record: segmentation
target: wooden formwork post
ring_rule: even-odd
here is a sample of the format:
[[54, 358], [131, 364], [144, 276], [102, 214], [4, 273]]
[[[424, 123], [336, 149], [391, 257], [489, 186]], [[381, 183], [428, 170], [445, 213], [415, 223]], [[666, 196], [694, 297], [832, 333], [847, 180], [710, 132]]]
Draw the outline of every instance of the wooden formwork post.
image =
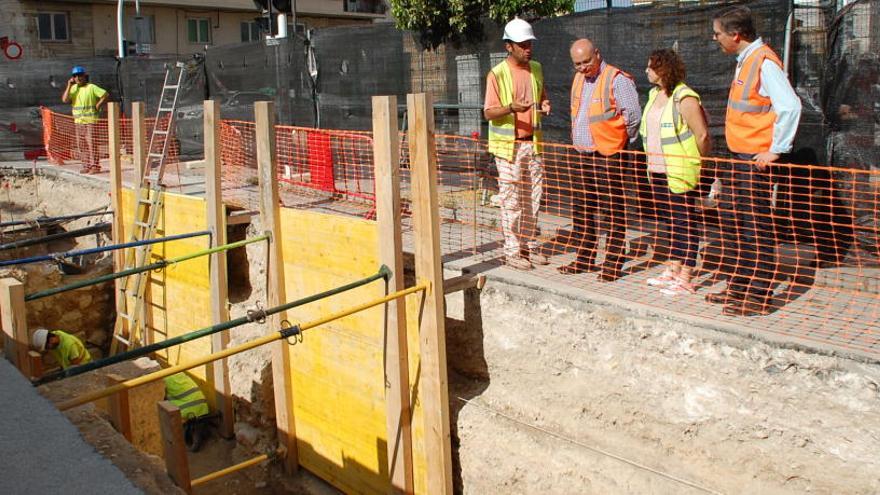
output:
[[445, 329], [444, 288], [440, 246], [440, 224], [437, 187], [438, 181], [434, 136], [434, 121], [432, 103], [429, 95], [422, 93], [407, 95], [409, 144], [413, 194], [412, 206], [415, 247], [415, 264], [417, 281], [429, 282], [430, 286], [425, 295], [419, 334], [421, 371], [420, 392], [422, 408], [425, 424], [425, 447], [427, 459], [427, 492], [433, 494], [449, 494], [453, 493], [452, 466]]
[[162, 434], [164, 458], [167, 473], [178, 486], [187, 493], [192, 493], [191, 480], [184, 436], [182, 416], [178, 407], [168, 401], [162, 401], [157, 404], [161, 436]]
[[[275, 148], [275, 125], [274, 106], [273, 102], [256, 102], [255, 107], [256, 133], [256, 148], [260, 193], [261, 221], [264, 229], [270, 236], [268, 256], [267, 306], [273, 307], [287, 302], [286, 297], [280, 217], [280, 205]], [[285, 468], [287, 472], [295, 472], [298, 467], [290, 358], [287, 341], [283, 339], [272, 344], [272, 366], [277, 426], [280, 446], [285, 449]], [[286, 315], [282, 313], [267, 317], [267, 326], [276, 332]]]
[[[216, 101], [206, 100], [204, 104], [204, 147], [207, 220], [208, 228], [211, 232], [214, 246], [225, 245], [227, 241], [225, 215], [225, 209], [222, 201], [219, 124], [220, 114], [220, 104]], [[234, 422], [228, 363], [226, 359], [211, 362], [208, 368], [208, 376], [213, 388], [216, 407], [222, 418], [220, 433], [224, 438], [232, 438], [234, 434]], [[212, 255], [210, 261], [211, 311], [213, 324], [225, 323], [229, 320], [228, 299], [227, 259], [225, 250]], [[229, 344], [230, 337], [228, 331], [212, 334], [212, 352], [216, 353], [225, 349]]]
[[131, 106], [132, 110], [131, 124], [132, 130], [132, 161], [135, 173], [134, 184], [141, 184], [142, 181], [148, 145], [146, 141], [145, 110], [144, 102], [133, 102]]
[[[375, 166], [375, 178], [376, 210], [379, 232], [381, 262], [392, 270], [392, 275], [387, 284], [387, 292], [392, 293], [404, 288], [402, 235], [401, 228], [399, 149], [397, 117], [397, 98], [393, 96], [374, 96], [372, 101], [373, 107], [373, 142]], [[405, 299], [397, 299], [387, 303], [385, 325], [385, 382], [388, 466], [392, 488], [397, 492], [413, 493], [412, 449], [406, 314]]]
[[[118, 103], [112, 102], [107, 106], [108, 127], [110, 182], [110, 188], [111, 206], [113, 210], [112, 228], [111, 232], [113, 244], [125, 243], [124, 235], [123, 182], [123, 174], [120, 153], [120, 108]], [[117, 314], [125, 313], [125, 278], [118, 278], [114, 282], [115, 303]], [[127, 250], [118, 249], [113, 251], [113, 263], [115, 272], [122, 271], [125, 267], [125, 258]], [[120, 335], [125, 335], [129, 330], [126, 325]], [[115, 338], [113, 338], [113, 349], [116, 344]]]
[[4, 346], [6, 358], [27, 378], [33, 378], [33, 372], [29, 355], [30, 335], [28, 330], [24, 286], [21, 282], [14, 278], [9, 277], [0, 280], [0, 317], [4, 338]]
[[[108, 397], [108, 410], [111, 423], [117, 431], [121, 433], [129, 442], [132, 442], [132, 434], [129, 392], [128, 390], [123, 390]], [[126, 378], [117, 374], [109, 374], [105, 377], [107, 386], [113, 386], [126, 381]]]

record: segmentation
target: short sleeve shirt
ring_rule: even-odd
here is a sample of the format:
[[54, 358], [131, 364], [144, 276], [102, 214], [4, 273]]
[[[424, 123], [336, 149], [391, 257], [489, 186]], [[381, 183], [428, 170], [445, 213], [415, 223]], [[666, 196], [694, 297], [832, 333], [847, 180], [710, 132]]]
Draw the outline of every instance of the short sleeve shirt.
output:
[[108, 92], [94, 84], [89, 83], [84, 86], [74, 85], [70, 90], [69, 95], [71, 99], [73, 116], [76, 124], [88, 124], [97, 123], [99, 118], [99, 113], [96, 107], [97, 102]]
[[[507, 62], [511, 70], [514, 87], [512, 93], [516, 101], [529, 105], [534, 104], [530, 69]], [[487, 77], [487, 87], [484, 105], [484, 110], [503, 106], [500, 101], [498, 86], [494, 73], [490, 71]], [[516, 138], [520, 139], [533, 134], [532, 110], [522, 112], [515, 113]], [[542, 89], [542, 100], [546, 99], [546, 90]]]

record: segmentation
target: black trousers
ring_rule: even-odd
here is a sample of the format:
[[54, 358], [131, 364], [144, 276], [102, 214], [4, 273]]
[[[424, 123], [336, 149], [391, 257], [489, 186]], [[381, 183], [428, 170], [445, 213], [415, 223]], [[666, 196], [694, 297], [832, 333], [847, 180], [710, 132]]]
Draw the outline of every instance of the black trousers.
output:
[[[735, 241], [736, 262], [728, 290], [760, 298], [767, 298], [771, 295], [776, 261], [776, 239], [772, 211], [772, 181], [769, 167], [761, 172], [753, 163], [733, 163], [733, 196], [734, 235], [727, 239]], [[735, 154], [736, 158], [743, 160], [751, 160], [752, 154]]]
[[573, 232], [571, 241], [576, 248], [577, 262], [587, 265], [594, 263], [596, 257], [600, 223], [598, 215], [604, 215], [610, 223], [606, 246], [605, 270], [620, 270], [624, 262], [626, 221], [625, 212], [623, 163], [620, 153], [606, 157], [596, 153], [580, 153], [577, 164], [571, 169], [572, 209]]

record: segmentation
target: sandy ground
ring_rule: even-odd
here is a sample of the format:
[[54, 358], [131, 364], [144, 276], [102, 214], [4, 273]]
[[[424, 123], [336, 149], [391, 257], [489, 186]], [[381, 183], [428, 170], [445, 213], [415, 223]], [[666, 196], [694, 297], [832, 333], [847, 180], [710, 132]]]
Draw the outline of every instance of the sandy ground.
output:
[[[453, 412], [461, 488], [464, 493], [880, 493], [880, 392], [880, 366], [778, 348], [697, 328], [683, 323], [653, 318], [517, 287], [492, 287], [491, 282], [481, 295], [482, 336], [462, 336], [453, 325], [449, 330], [451, 366], [468, 374], [452, 373], [451, 405]], [[474, 339], [481, 339], [485, 368], [481, 371], [473, 350]], [[463, 312], [461, 295], [448, 298], [450, 315]], [[470, 352], [460, 352], [456, 345], [468, 345]], [[465, 355], [468, 362], [455, 363]]]

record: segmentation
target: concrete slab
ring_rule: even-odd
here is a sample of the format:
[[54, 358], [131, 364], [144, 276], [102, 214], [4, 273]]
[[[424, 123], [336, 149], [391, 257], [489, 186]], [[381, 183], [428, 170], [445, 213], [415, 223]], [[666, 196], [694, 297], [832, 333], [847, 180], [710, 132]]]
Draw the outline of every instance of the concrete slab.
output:
[[82, 440], [78, 431], [52, 404], [39, 394], [11, 364], [0, 358], [0, 438], [0, 458], [6, 460], [2, 478], [2, 492], [19, 494], [80, 493], [117, 495], [142, 493], [115, 466]]

